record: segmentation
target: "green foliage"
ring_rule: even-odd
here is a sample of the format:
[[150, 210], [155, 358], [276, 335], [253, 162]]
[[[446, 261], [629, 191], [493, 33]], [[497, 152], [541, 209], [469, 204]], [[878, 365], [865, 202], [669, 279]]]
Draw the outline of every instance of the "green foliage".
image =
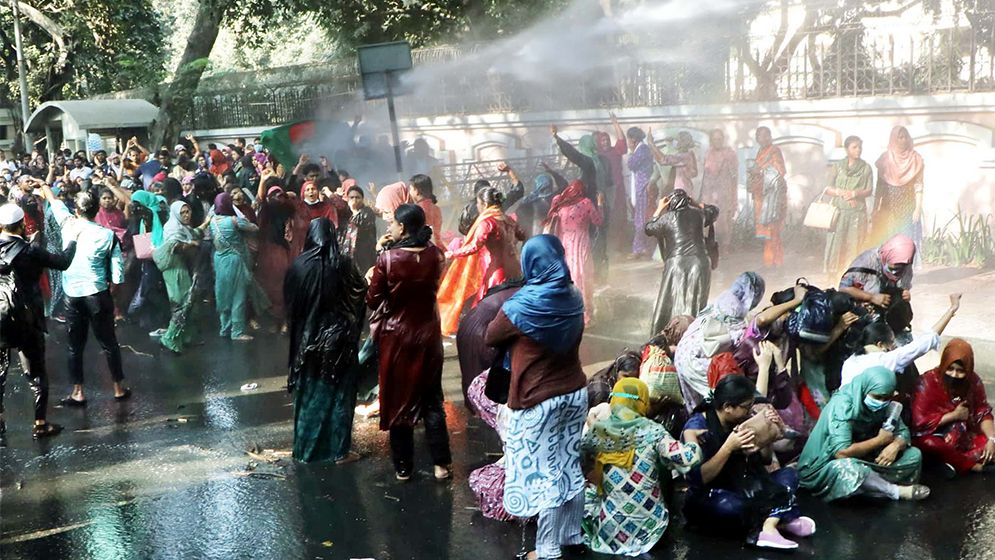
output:
[[923, 241], [923, 259], [926, 263], [957, 267], [964, 266], [988, 266], [995, 263], [995, 241], [992, 236], [991, 215], [965, 215], [958, 206], [958, 212], [942, 228], [938, 228], [934, 219], [933, 230]]
[[[69, 0], [27, 0], [21, 3], [35, 8], [46, 22], [42, 25], [23, 10], [21, 20], [27, 67], [29, 96], [32, 107], [47, 100], [90, 96], [94, 94], [137, 87], [161, 81], [164, 76], [163, 31], [151, 0], [95, 0], [84, 2]], [[0, 61], [4, 71], [0, 78], [0, 101], [16, 107], [19, 95], [17, 67], [13, 33], [13, 18], [8, 4], [0, 12]], [[60, 47], [56, 37], [61, 40], [64, 47]]]

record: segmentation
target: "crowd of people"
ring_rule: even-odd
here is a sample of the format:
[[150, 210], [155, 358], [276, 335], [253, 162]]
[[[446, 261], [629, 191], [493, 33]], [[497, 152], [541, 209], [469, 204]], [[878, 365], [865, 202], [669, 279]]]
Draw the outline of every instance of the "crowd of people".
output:
[[[47, 420], [46, 318], [65, 323], [71, 393], [59, 402], [64, 408], [85, 407], [82, 354], [91, 325], [109, 366], [116, 400], [128, 400], [115, 322], [137, 322], [168, 353], [184, 353], [204, 338], [197, 329], [213, 323], [219, 336], [244, 344], [260, 329], [289, 335], [288, 388], [294, 395], [294, 458], [302, 462], [359, 460], [351, 440], [360, 369], [377, 370], [379, 427], [388, 434], [396, 479], [407, 482], [414, 474], [414, 427], [421, 422], [437, 480], [453, 477], [442, 385], [443, 337], [455, 335], [467, 407], [499, 432], [505, 457], [472, 473], [468, 481], [486, 517], [504, 521], [538, 518], [534, 558], [551, 559], [574, 547], [633, 557], [651, 550], [666, 531], [675, 483], [685, 480], [684, 516], [694, 528], [736, 530], [758, 548], [791, 549], [816, 532], [816, 522], [798, 509], [799, 490], [833, 501], [859, 495], [897, 500], [924, 500], [931, 490], [918, 482], [925, 455], [951, 475], [991, 471], [995, 457], [995, 425], [968, 343], [954, 339], [943, 349], [941, 366], [920, 376], [914, 360], [939, 347], [939, 337], [959, 308], [960, 294], [950, 295], [950, 308], [927, 333], [911, 332], [915, 225], [921, 217], [922, 163], [905, 128], [896, 127], [889, 150], [879, 159], [877, 186], [853, 136], [825, 192], [842, 214], [826, 245], [826, 270], [840, 272], [838, 285], [824, 290], [804, 282], [770, 293], [761, 274], [746, 271], [713, 301], [709, 296], [719, 248], [739, 211], [737, 157], [719, 130], [710, 135], [698, 200], [692, 195], [698, 171], [691, 134], [680, 133], [672, 149], [659, 149], [649, 130], [623, 129], [612, 115], [615, 139], [600, 131], [572, 145], [551, 128], [553, 141], [573, 168], [541, 172], [528, 190], [513, 167], [501, 165], [512, 186], [506, 191], [482, 180], [458, 217], [457, 231], [446, 231], [429, 173], [366, 191], [344, 170], [303, 153], [292, 168], [257, 142], [201, 147], [194, 137], [152, 154], [133, 137], [122, 154], [59, 153], [2, 164], [0, 262], [0, 397], [14, 348], [35, 398], [34, 438], [58, 435], [61, 427]], [[664, 264], [649, 340], [639, 351], [626, 353], [588, 380], [579, 353], [585, 327], [593, 320], [593, 290], [613, 260], [648, 258], [658, 248]], [[753, 222], [767, 268], [783, 264], [782, 232], [787, 212], [785, 160], [766, 126], [755, 131], [759, 151], [746, 167]], [[869, 223], [882, 232], [884, 243], [868, 248]], [[864, 198], [877, 197], [870, 220]]]

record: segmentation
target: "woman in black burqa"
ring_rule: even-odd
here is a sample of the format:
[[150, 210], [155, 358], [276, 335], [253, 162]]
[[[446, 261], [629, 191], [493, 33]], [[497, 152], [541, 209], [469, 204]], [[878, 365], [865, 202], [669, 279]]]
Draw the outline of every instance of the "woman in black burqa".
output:
[[284, 293], [290, 337], [288, 390], [294, 393], [294, 436], [293, 458], [303, 462], [331, 460], [341, 463], [357, 460], [359, 455], [351, 451], [351, 437], [356, 395], [358, 345], [364, 313], [365, 282], [348, 257], [340, 254], [333, 226], [327, 218], [318, 218], [310, 223], [303, 252], [296, 258], [288, 272], [284, 284]]

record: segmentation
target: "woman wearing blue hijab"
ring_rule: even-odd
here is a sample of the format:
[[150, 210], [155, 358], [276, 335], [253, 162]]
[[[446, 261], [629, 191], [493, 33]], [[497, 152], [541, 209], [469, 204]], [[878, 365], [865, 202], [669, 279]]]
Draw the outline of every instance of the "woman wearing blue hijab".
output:
[[529, 240], [523, 247], [521, 261], [525, 285], [507, 301], [488, 328], [485, 342], [489, 345], [509, 350], [511, 358], [511, 378], [507, 405], [510, 410], [506, 443], [506, 475], [503, 504], [508, 514], [523, 518], [539, 515], [535, 559], [560, 558], [562, 546], [582, 546], [581, 524], [584, 506], [584, 480], [579, 456], [580, 441], [587, 412], [586, 378], [581, 367], [579, 352], [584, 326], [584, 305], [579, 291], [573, 284], [564, 257], [564, 247], [554, 235], [540, 235]]

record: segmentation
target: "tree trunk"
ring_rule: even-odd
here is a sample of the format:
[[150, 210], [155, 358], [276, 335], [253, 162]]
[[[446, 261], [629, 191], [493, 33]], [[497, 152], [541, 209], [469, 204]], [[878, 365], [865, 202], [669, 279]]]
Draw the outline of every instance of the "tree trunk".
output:
[[178, 140], [184, 120], [191, 110], [193, 97], [219, 34], [224, 14], [223, 3], [219, 0], [200, 0], [194, 26], [188, 38], [187, 44], [172, 81], [165, 85], [160, 93], [159, 114], [151, 129], [148, 147], [152, 150], [157, 150], [162, 146], [171, 146]]

